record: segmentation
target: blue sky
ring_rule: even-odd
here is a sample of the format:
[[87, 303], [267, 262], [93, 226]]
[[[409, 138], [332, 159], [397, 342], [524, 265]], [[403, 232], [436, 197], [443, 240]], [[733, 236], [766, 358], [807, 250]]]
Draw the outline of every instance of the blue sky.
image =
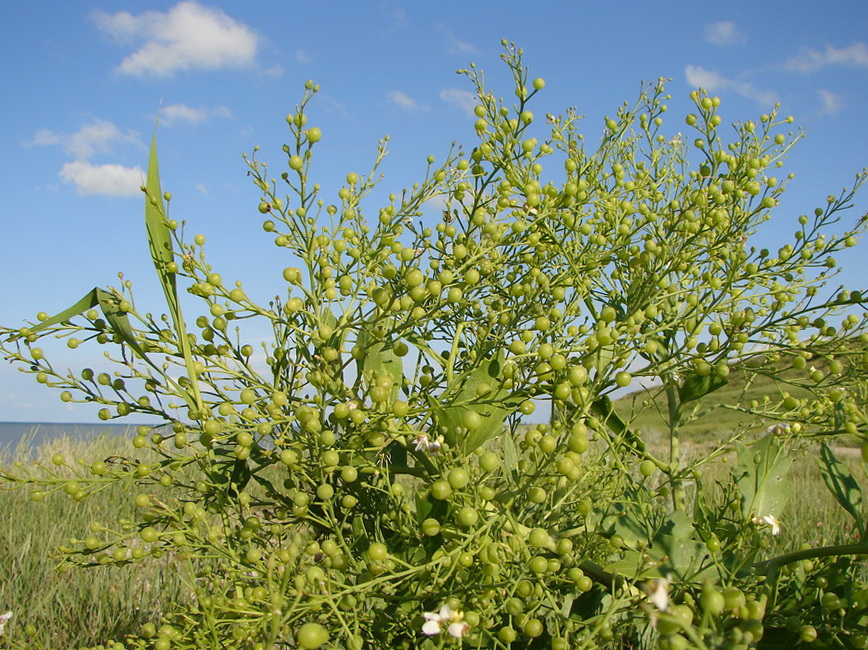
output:
[[[536, 113], [560, 113], [572, 105], [588, 117], [584, 132], [589, 141], [599, 136], [603, 117], [638, 95], [640, 83], [667, 77], [672, 98], [665, 130], [681, 133], [690, 90], [700, 86], [721, 97], [724, 122], [755, 119], [778, 102], [808, 134], [786, 165], [796, 176], [766, 237], [772, 243], [789, 239], [798, 217], [852, 182], [856, 172], [868, 165], [868, 7], [863, 0], [711, 3], [657, 2], [602, 3], [451, 2], [167, 2], [30, 0], [5, 4], [0, 14], [0, 84], [4, 96], [2, 146], [0, 275], [4, 289], [0, 323], [12, 327], [42, 311], [59, 312], [95, 286], [116, 285], [118, 271], [133, 282], [140, 309], [162, 311], [144, 236], [140, 183], [158, 111], [162, 186], [173, 193], [172, 217], [189, 221], [188, 231], [206, 234], [208, 259], [225, 278], [241, 280], [249, 294], [265, 301], [281, 287], [279, 272], [286, 263], [259, 227], [258, 192], [247, 179], [241, 154], [261, 146], [260, 156], [278, 173], [288, 132], [284, 119], [301, 97], [305, 80], [314, 79], [322, 89], [309, 110], [310, 122], [324, 132], [312, 172], [326, 194], [335, 194], [347, 172], [367, 172], [380, 137], [391, 136], [383, 189], [395, 192], [422, 176], [429, 153], [442, 160], [452, 142], [473, 143], [472, 87], [454, 71], [475, 61], [499, 95], [512, 93], [500, 58], [502, 37], [525, 49], [525, 63], [548, 83], [534, 104]], [[96, 408], [62, 404], [56, 396], [6, 364], [0, 365], [0, 421], [92, 421]], [[843, 260], [847, 285], [865, 286], [867, 242], [863, 242]], [[101, 351], [69, 353], [60, 348], [57, 366], [96, 365]], [[849, 222], [868, 209], [868, 193], [861, 194]]]

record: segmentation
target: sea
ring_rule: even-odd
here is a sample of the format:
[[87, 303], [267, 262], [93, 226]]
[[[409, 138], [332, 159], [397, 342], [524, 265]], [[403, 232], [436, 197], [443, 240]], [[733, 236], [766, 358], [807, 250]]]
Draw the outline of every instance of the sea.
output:
[[122, 435], [131, 437], [135, 434], [136, 424], [82, 423], [51, 423], [29, 422], [0, 422], [0, 452], [14, 449], [20, 440], [26, 436], [31, 446], [38, 446], [41, 442], [53, 438], [65, 436], [84, 439], [96, 437], [101, 435], [116, 436]]

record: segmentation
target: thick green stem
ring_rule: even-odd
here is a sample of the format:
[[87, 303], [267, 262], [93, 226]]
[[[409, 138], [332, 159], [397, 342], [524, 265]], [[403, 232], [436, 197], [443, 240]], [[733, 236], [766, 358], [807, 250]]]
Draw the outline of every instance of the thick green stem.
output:
[[684, 492], [679, 475], [681, 467], [679, 432], [679, 425], [682, 414], [681, 402], [674, 382], [669, 381], [666, 390], [668, 406], [668, 417], [670, 452], [669, 457], [669, 468], [668, 472], [672, 487], [672, 494], [673, 508], [677, 511], [683, 511], [685, 501]]
[[772, 579], [782, 566], [804, 560], [833, 556], [868, 554], [868, 542], [856, 543], [858, 544], [837, 545], [814, 548], [790, 552], [753, 565], [759, 573], [763, 573]]

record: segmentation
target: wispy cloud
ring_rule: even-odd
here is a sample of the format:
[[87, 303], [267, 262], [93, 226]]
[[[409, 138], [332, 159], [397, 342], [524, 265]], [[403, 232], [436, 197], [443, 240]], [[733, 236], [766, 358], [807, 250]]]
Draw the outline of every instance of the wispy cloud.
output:
[[821, 104], [820, 115], [833, 115], [838, 113], [844, 106], [843, 98], [838, 94], [821, 88], [818, 92]]
[[306, 50], [300, 48], [295, 51], [295, 58], [296, 62], [303, 64], [307, 64], [311, 62], [312, 58]]
[[474, 54], [478, 51], [476, 47], [470, 43], [460, 40], [452, 33], [450, 29], [443, 24], [438, 24], [435, 30], [445, 38], [447, 51], [451, 54]]
[[688, 65], [685, 69], [686, 81], [690, 86], [702, 88], [709, 92], [731, 91], [741, 96], [755, 101], [763, 107], [769, 107], [777, 103], [777, 95], [773, 92], [760, 89], [747, 82], [730, 79], [714, 71], [708, 70], [700, 66]]
[[231, 117], [231, 110], [225, 107], [217, 107], [213, 108], [205, 107], [196, 108], [188, 106], [184, 104], [172, 104], [167, 106], [162, 107], [160, 111], [160, 120], [162, 124], [168, 127], [175, 126], [181, 123], [198, 124], [209, 120], [214, 117], [225, 118]]
[[76, 132], [72, 134], [59, 134], [47, 129], [40, 129], [28, 145], [50, 146], [59, 145], [69, 154], [78, 159], [87, 159], [98, 153], [110, 153], [116, 144], [139, 142], [138, 135], [131, 131], [123, 132], [111, 122], [97, 119], [83, 126]]
[[73, 184], [79, 194], [97, 194], [115, 196], [133, 196], [139, 194], [144, 178], [144, 171], [139, 167], [128, 167], [118, 164], [92, 164], [89, 159], [98, 154], [112, 154], [116, 145], [131, 145], [142, 147], [138, 135], [131, 131], [123, 132], [113, 123], [102, 120], [96, 120], [81, 127], [77, 132], [70, 134], [60, 134], [47, 129], [40, 129], [28, 146], [59, 146], [75, 160], [64, 164], [58, 175], [64, 182]]
[[394, 104], [403, 110], [408, 111], [418, 110], [420, 107], [419, 103], [413, 98], [401, 91], [394, 90], [387, 93], [387, 98], [389, 102]]
[[404, 28], [407, 24], [407, 15], [406, 10], [402, 7], [391, 3], [381, 2], [377, 4], [377, 9], [380, 16], [379, 27], [379, 34], [384, 35], [389, 34]]
[[746, 36], [737, 29], [734, 21], [719, 21], [705, 25], [705, 40], [716, 45], [741, 45], [747, 42]]
[[251, 28], [233, 19], [220, 10], [202, 5], [192, 0], [184, 0], [166, 12], [148, 11], [135, 16], [127, 12], [110, 13], [102, 11], [96, 12], [93, 17], [98, 28], [122, 43], [141, 44], [134, 52], [123, 59], [117, 69], [119, 73], [138, 77], [157, 76], [169, 76], [180, 70], [248, 67], [254, 65], [259, 45], [259, 38]]
[[439, 95], [441, 100], [445, 101], [459, 108], [470, 116], [473, 116], [474, 109], [478, 102], [477, 95], [465, 89], [453, 88], [442, 89]]
[[855, 68], [868, 68], [868, 46], [863, 42], [858, 42], [844, 48], [837, 48], [828, 44], [823, 52], [808, 48], [801, 48], [800, 53], [784, 62], [783, 68], [792, 71], [804, 73], [811, 72], [827, 66], [841, 66]]

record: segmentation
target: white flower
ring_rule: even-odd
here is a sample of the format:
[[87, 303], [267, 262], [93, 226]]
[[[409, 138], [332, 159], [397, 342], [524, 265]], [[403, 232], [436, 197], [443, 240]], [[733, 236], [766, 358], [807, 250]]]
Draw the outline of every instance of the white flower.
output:
[[5, 625], [13, 616], [13, 612], [9, 611], [0, 616], [0, 636], [2, 636], [4, 632]]
[[659, 611], [667, 611], [669, 603], [669, 588], [670, 582], [666, 577], [649, 581], [646, 586], [648, 592], [649, 598]]
[[426, 635], [431, 636], [440, 634], [445, 626], [447, 630], [448, 634], [456, 638], [461, 638], [469, 631], [470, 625], [463, 620], [463, 613], [457, 611], [453, 612], [449, 605], [444, 604], [439, 612], [427, 612], [423, 614], [426, 621], [423, 625], [422, 632]]
[[426, 433], [419, 433], [414, 443], [414, 447], [416, 451], [423, 451], [433, 455], [442, 449], [443, 437], [441, 436], [434, 440], [430, 439]]
[[759, 525], [765, 524], [771, 527], [771, 531], [773, 536], [779, 535], [781, 531], [781, 523], [779, 519], [772, 515], [766, 515], [761, 517], [757, 516], [752, 519], [752, 523]]
[[789, 425], [781, 423], [777, 423], [768, 427], [766, 431], [768, 435], [778, 436], [783, 435], [789, 433], [790, 429]]

